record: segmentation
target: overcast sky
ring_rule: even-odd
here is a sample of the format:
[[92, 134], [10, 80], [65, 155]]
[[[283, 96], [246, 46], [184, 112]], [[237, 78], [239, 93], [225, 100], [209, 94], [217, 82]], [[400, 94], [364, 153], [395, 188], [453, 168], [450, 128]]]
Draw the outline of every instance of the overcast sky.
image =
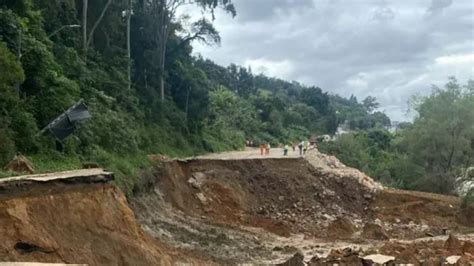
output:
[[252, 67], [253, 72], [289, 80], [295, 80], [307, 85], [319, 86], [326, 91], [348, 97], [353, 94], [360, 100], [369, 95], [375, 96], [381, 104], [381, 110], [386, 112], [394, 121], [408, 120], [411, 116], [406, 116], [407, 102], [411, 95], [416, 94], [427, 95], [431, 90], [431, 84], [442, 86], [447, 80], [448, 76], [456, 76], [461, 83], [474, 78], [474, 0], [289, 0], [233, 0], [237, 11], [237, 17], [233, 18], [218, 11], [215, 24], [223, 39], [220, 46], [210, 47], [195, 43], [195, 52], [225, 66], [231, 63]]

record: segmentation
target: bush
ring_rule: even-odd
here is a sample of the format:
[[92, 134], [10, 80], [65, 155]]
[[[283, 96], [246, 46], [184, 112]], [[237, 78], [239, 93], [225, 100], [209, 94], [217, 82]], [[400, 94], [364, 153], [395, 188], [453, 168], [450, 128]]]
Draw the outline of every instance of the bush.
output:
[[471, 188], [464, 197], [462, 203], [461, 207], [464, 209], [468, 208], [469, 207], [474, 208], [474, 188]]

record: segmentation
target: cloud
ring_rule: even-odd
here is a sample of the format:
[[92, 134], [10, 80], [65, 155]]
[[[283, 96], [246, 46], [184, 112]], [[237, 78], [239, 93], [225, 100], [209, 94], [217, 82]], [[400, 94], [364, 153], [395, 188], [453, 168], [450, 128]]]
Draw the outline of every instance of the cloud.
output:
[[388, 7], [379, 7], [373, 10], [373, 18], [374, 20], [383, 21], [389, 21], [394, 19], [395, 17], [395, 13], [392, 8]]
[[288, 60], [278, 61], [274, 61], [263, 58], [256, 59], [247, 59], [244, 63], [245, 66], [250, 66], [253, 72], [259, 74], [261, 73], [270, 76], [276, 77], [287, 76], [291, 76], [294, 70], [293, 63]]
[[[473, 38], [474, 18], [474, 5], [469, 1], [425, 0], [421, 1], [403, 0], [375, 0], [353, 1], [328, 0], [234, 0], [238, 15], [235, 20], [223, 14], [218, 14], [215, 27], [221, 32], [222, 42], [221, 47], [209, 47], [194, 43], [195, 51], [223, 65], [233, 63], [252, 66], [253, 71], [260, 71], [272, 76], [301, 82], [308, 85], [318, 86], [330, 92], [346, 96], [353, 94], [362, 99], [369, 95], [377, 96], [382, 109], [386, 108], [394, 120], [405, 120], [408, 98], [414, 94], [429, 94], [432, 83], [442, 87], [449, 76], [455, 75], [461, 83], [474, 76], [472, 57], [474, 50]], [[430, 9], [430, 17], [425, 16]]]

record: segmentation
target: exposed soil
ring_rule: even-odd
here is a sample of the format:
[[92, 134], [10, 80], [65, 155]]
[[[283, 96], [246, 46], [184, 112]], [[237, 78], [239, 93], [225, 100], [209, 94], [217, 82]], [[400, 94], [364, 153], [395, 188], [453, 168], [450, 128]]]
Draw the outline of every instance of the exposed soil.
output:
[[32, 189], [23, 188], [17, 192], [13, 190], [3, 191], [0, 195], [0, 261], [28, 261], [56, 263], [75, 263], [93, 265], [167, 265], [176, 260], [182, 260], [179, 253], [165, 247], [143, 232], [136, 220], [133, 212], [128, 206], [126, 198], [116, 186], [109, 184], [67, 184], [54, 182], [27, 186]]
[[384, 188], [362, 172], [345, 166], [335, 158], [315, 151], [309, 151], [304, 159], [292, 153], [287, 157], [275, 154], [262, 158], [250, 151], [240, 153], [229, 153], [185, 160], [172, 160], [159, 156], [150, 156], [157, 166], [142, 173], [143, 189], [134, 191], [134, 196], [127, 200], [118, 188], [108, 183], [109, 178], [100, 174], [92, 175], [91, 169], [85, 170], [90, 177], [83, 179], [84, 173], [60, 173], [40, 177], [14, 178], [0, 183], [0, 261], [23, 261], [81, 263], [92, 265], [166, 265], [179, 262], [197, 265], [231, 265], [245, 263], [295, 265], [367, 265], [366, 256], [377, 254], [395, 257], [391, 263], [407, 263], [433, 265], [445, 264], [447, 256], [459, 256], [458, 265], [468, 265], [474, 252], [474, 226], [469, 221], [471, 214], [460, 208], [461, 203], [458, 198], [427, 193], [404, 191]]
[[[173, 161], [166, 164], [164, 175], [158, 179], [157, 187], [163, 192], [164, 200], [180, 210], [191, 215], [206, 216], [217, 222], [234, 225], [242, 225], [262, 227], [271, 232], [284, 236], [289, 236], [289, 232], [296, 233], [306, 233], [321, 237], [321, 228], [325, 227], [338, 216], [347, 216], [356, 219], [371, 212], [368, 208], [372, 200], [371, 191], [353, 179], [336, 179], [317, 170], [306, 161], [302, 159], [257, 159], [235, 160], [205, 160]], [[200, 188], [193, 187], [188, 181], [196, 174], [204, 177], [204, 181]]]
[[380, 247], [397, 239], [408, 241], [423, 237], [472, 232], [473, 228], [459, 222], [460, 202], [458, 198], [427, 193], [409, 192], [384, 188], [359, 171], [346, 167], [334, 158], [316, 152], [307, 154], [306, 159], [295, 156], [286, 158], [280, 156], [257, 158], [246, 150], [244, 159], [236, 159], [236, 155], [226, 153], [223, 160], [215, 155], [185, 160], [166, 160], [159, 169], [145, 174], [151, 182], [150, 192], [141, 192], [132, 201], [132, 206], [144, 228], [155, 237], [177, 248], [192, 250], [218, 263], [282, 263], [298, 251], [303, 253], [306, 263], [313, 257], [326, 257], [334, 250], [342, 250], [346, 247], [355, 248], [363, 254], [377, 251]]

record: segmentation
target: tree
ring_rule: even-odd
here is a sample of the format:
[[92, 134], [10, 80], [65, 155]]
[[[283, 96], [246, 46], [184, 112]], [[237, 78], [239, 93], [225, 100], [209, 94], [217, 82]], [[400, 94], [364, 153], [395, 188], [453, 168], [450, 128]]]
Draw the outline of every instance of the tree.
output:
[[131, 88], [131, 68], [132, 64], [131, 53], [131, 20], [133, 9], [133, 2], [132, 0], [128, 0], [127, 3], [128, 3], [126, 13], [126, 17], [127, 31], [126, 35], [127, 41], [127, 59], [128, 63], [127, 68], [127, 88], [129, 92]]
[[[147, 10], [144, 12], [153, 18], [154, 28], [154, 40], [157, 44], [158, 73], [161, 101], [163, 102], [165, 93], [164, 89], [165, 67], [168, 41], [173, 28], [173, 25], [176, 21], [176, 15], [179, 9], [185, 5], [195, 5], [199, 7], [204, 11], [209, 10], [214, 18], [214, 9], [221, 6], [225, 11], [231, 13], [234, 17], [236, 13], [231, 0], [150, 0], [149, 4], [142, 5]], [[183, 39], [183, 43], [187, 43], [195, 40], [199, 40], [208, 43], [217, 43], [220, 41], [217, 32], [209, 21], [205, 18], [201, 18], [191, 24], [191, 28], [188, 35]]]
[[405, 145], [413, 161], [424, 167], [426, 173], [422, 184], [423, 188], [438, 192], [449, 192], [452, 188], [454, 179], [459, 168], [464, 167], [470, 163], [474, 155], [474, 152], [470, 144], [474, 136], [474, 98], [469, 92], [468, 87], [461, 87], [454, 78], [451, 78], [443, 90], [433, 86], [433, 91], [430, 96], [417, 99], [414, 103], [414, 109], [418, 112], [418, 116], [411, 127], [406, 130], [406, 136]]
[[362, 104], [366, 111], [370, 113], [372, 112], [379, 107], [379, 103], [378, 103], [376, 98], [371, 96], [368, 96], [363, 100]]
[[95, 31], [103, 19], [105, 14], [107, 11], [109, 7], [112, 2], [112, 0], [107, 0], [106, 4], [104, 6], [101, 10], [99, 17], [96, 20], [89, 32], [88, 31], [88, 9], [89, 7], [88, 0], [82, 0], [83, 5], [82, 6], [82, 38], [83, 44], [82, 42], [84, 60], [86, 60], [87, 54], [88, 49], [93, 39]]

